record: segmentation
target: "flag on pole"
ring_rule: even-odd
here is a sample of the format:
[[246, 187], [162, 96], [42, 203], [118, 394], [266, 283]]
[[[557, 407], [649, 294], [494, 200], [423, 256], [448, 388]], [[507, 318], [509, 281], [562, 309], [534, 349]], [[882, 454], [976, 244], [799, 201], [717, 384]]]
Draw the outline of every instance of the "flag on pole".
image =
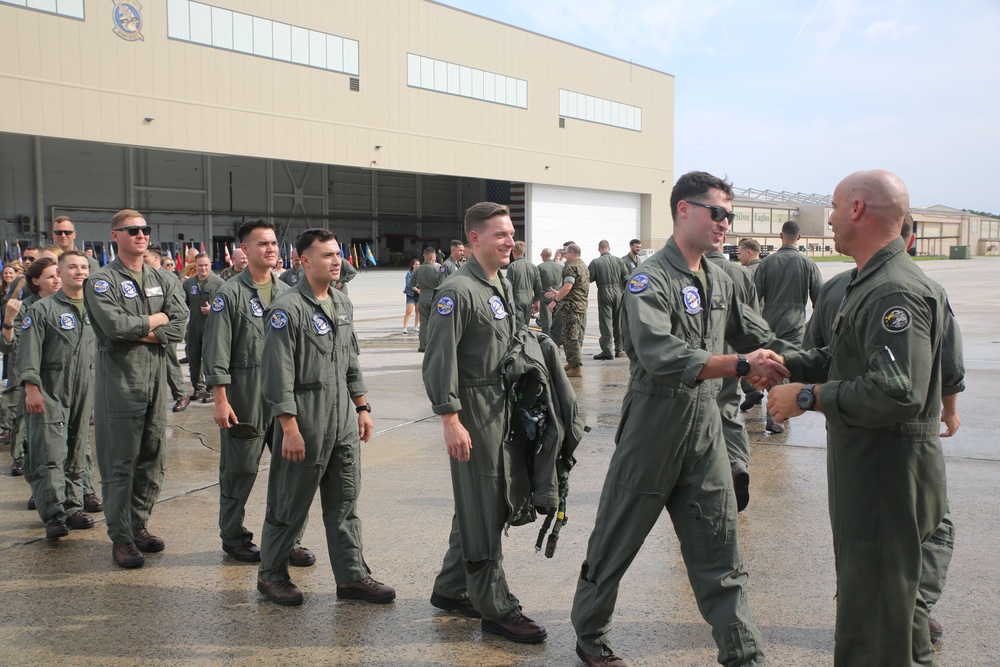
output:
[[366, 242], [365, 247], [365, 256], [369, 263], [373, 266], [377, 266], [377, 263], [373, 255], [369, 245]]
[[17, 260], [21, 261], [23, 258], [21, 249], [20, 245], [20, 241], [16, 242], [17, 256]]
[[354, 266], [357, 268], [362, 268], [359, 260], [359, 256], [356, 244], [352, 244], [352, 251], [354, 259]]
[[111, 262], [115, 260], [115, 253], [113, 244], [109, 243], [110, 249]]
[[233, 261], [229, 251], [228, 243], [224, 243], [224, 258], [225, 264], [229, 267], [233, 267]]
[[107, 265], [108, 261], [107, 254], [107, 247], [108, 243], [106, 242], [102, 244], [102, 258], [101, 262], [102, 266]]

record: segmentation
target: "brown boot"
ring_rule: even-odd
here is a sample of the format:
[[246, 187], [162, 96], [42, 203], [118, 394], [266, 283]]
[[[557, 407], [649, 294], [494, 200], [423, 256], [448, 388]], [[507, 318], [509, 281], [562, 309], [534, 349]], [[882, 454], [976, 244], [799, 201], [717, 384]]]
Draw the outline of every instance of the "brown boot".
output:
[[266, 580], [258, 577], [257, 587], [258, 591], [267, 596], [267, 598], [276, 604], [284, 606], [297, 606], [302, 604], [303, 600], [303, 595], [299, 589], [289, 580], [273, 581]]
[[605, 647], [604, 652], [599, 656], [593, 656], [584, 652], [581, 647], [577, 643], [576, 650], [578, 657], [590, 667], [627, 667], [627, 663], [611, 651]]
[[395, 599], [396, 593], [394, 589], [368, 576], [358, 581], [345, 584], [337, 584], [337, 598], [342, 599], [358, 599], [366, 602], [380, 604], [389, 603]]
[[482, 620], [482, 631], [500, 635], [514, 642], [532, 644], [539, 643], [545, 640], [547, 636], [547, 630], [540, 624], [522, 614], [520, 614], [512, 618], [498, 621]]
[[566, 377], [583, 377], [582, 366], [574, 366], [566, 370]]
[[144, 563], [144, 556], [137, 548], [135, 543], [131, 542], [126, 544], [113, 544], [113, 557], [116, 564], [123, 568], [130, 569], [141, 567]]

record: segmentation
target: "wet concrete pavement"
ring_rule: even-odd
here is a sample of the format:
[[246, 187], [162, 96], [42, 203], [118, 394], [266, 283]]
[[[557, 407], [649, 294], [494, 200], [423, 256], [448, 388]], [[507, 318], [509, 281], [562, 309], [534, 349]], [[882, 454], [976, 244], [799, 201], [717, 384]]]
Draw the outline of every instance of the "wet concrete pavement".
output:
[[[549, 639], [539, 646], [519, 646], [482, 633], [478, 622], [435, 610], [427, 601], [446, 546], [453, 502], [439, 419], [432, 415], [421, 384], [415, 334], [401, 334], [402, 271], [363, 273], [350, 285], [377, 436], [363, 448], [363, 488], [360, 505], [366, 557], [376, 577], [396, 587], [399, 596], [392, 605], [337, 601], [318, 501], [302, 543], [316, 551], [319, 563], [291, 574], [306, 596], [303, 607], [282, 609], [255, 591], [256, 566], [236, 563], [221, 552], [217, 523], [218, 432], [211, 420], [212, 406], [193, 404], [185, 413], [168, 415], [169, 446], [164, 489], [148, 527], [168, 544], [139, 570], [125, 571], [113, 564], [101, 514], [95, 529], [48, 542], [37, 514], [24, 508], [29, 492], [23, 478], [9, 477], [9, 453], [0, 454], [0, 665], [236, 665], [578, 665], [568, 612], [611, 452], [627, 375], [627, 360], [591, 361], [597, 350], [596, 299], [592, 296], [583, 378], [574, 380], [583, 416], [594, 429], [582, 442], [571, 481], [568, 518], [553, 560], [533, 552], [538, 524], [513, 529], [504, 541], [505, 569], [526, 613], [547, 626]], [[784, 436], [764, 435], [761, 407], [745, 414], [751, 445], [751, 505], [740, 517], [740, 541], [750, 573], [749, 596], [772, 665], [832, 665], [834, 613], [833, 557], [826, 501], [825, 436], [822, 416], [811, 414], [793, 420]], [[964, 330], [968, 388], [959, 401], [963, 424], [957, 436], [945, 442], [951, 507], [957, 529], [957, 545], [944, 596], [934, 611], [947, 633], [937, 652], [942, 666], [1000, 665], [1000, 630], [993, 558], [1000, 550], [997, 492], [1000, 482], [996, 397], [1000, 388], [1000, 318], [995, 285], [1000, 284], [1000, 259], [926, 262], [920, 265], [948, 289]], [[664, 513], [623, 581], [612, 631], [614, 646], [633, 665], [712, 665], [716, 652], [709, 628], [697, 611], [669, 519]], [[247, 527], [258, 533], [263, 520], [268, 454], [248, 507]], [[849, 264], [820, 264], [827, 278]]]

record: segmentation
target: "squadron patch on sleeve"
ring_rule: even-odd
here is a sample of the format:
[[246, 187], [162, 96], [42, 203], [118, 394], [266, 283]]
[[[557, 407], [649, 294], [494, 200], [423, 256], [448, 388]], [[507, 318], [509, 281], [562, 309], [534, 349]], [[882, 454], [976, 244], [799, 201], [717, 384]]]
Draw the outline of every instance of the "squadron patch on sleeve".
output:
[[455, 304], [453, 298], [446, 296], [442, 296], [439, 300], [436, 306], [437, 313], [444, 316], [450, 315], [453, 312]]
[[270, 323], [273, 329], [281, 329], [288, 325], [288, 317], [284, 310], [277, 310], [270, 316]]
[[102, 294], [106, 293], [110, 290], [110, 285], [108, 281], [102, 279], [95, 282], [93, 290], [94, 288], [95, 293]]
[[500, 297], [494, 295], [489, 299], [489, 303], [494, 319], [501, 320], [509, 316]]
[[60, 315], [60, 327], [65, 330], [74, 330], [76, 326], [75, 319], [74, 315], [70, 313], [64, 313]]
[[218, 312], [222, 311], [225, 307], [225, 299], [221, 296], [216, 296], [212, 302], [212, 308], [211, 306], [213, 312]]
[[908, 329], [912, 322], [912, 315], [906, 308], [900, 307], [891, 307], [886, 311], [882, 317], [882, 326], [888, 333], [900, 333]]
[[629, 282], [628, 287], [629, 291], [633, 293], [639, 293], [645, 290], [648, 286], [650, 279], [648, 275], [643, 273], [633, 276]]
[[133, 299], [138, 296], [138, 291], [133, 281], [122, 281], [121, 286], [122, 292], [126, 298]]
[[258, 297], [253, 297], [250, 301], [250, 306], [251, 314], [255, 317], [262, 317], [264, 310], [261, 302]]
[[703, 312], [701, 301], [701, 297], [697, 287], [690, 285], [682, 289], [682, 296], [686, 312], [691, 315], [694, 315]]
[[32, 318], [29, 316], [25, 316], [23, 319], [21, 327], [22, 327], [22, 330], [27, 330], [32, 326], [33, 322]]

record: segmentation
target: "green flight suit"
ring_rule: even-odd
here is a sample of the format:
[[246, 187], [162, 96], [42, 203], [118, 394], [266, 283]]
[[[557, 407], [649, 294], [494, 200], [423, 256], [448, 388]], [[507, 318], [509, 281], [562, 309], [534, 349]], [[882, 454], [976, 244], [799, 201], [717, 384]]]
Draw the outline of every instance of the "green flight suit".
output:
[[454, 261], [450, 256], [444, 260], [441, 265], [441, 282], [460, 268], [461, 262]]
[[665, 246], [634, 271], [623, 296], [622, 325], [625, 348], [630, 360], [630, 383], [623, 401], [616, 441], [575, 596], [571, 617], [582, 651], [597, 656], [610, 644], [608, 635], [620, 581], [665, 507], [670, 514], [699, 609], [712, 629], [721, 665], [764, 665], [762, 637], [752, 617], [746, 591], [747, 571], [738, 546], [736, 500], [716, 401], [720, 380], [696, 380], [711, 355], [723, 354], [725, 343], [746, 353], [761, 347], [788, 348], [774, 337], [761, 317], [738, 299], [735, 286], [722, 270], [706, 261], [701, 262], [708, 285], [700, 285], [672, 237]]
[[587, 266], [578, 258], [564, 265], [562, 284], [568, 283], [572, 285], [570, 291], [556, 304], [562, 319], [562, 341], [569, 367], [582, 367], [581, 350], [586, 312], [588, 301], [590, 279]]
[[232, 278], [242, 273], [242, 270], [236, 270], [234, 266], [228, 266], [221, 271], [220, 271], [218, 275], [224, 282], [228, 282]]
[[778, 338], [801, 346], [804, 332], [806, 303], [810, 299], [814, 305], [823, 281], [817, 264], [791, 245], [784, 245], [779, 249], [766, 257], [754, 274], [757, 295], [762, 307], [762, 315]]
[[18, 299], [22, 301], [21, 306], [12, 323], [13, 327], [12, 331], [13, 337], [9, 344], [0, 336], [0, 352], [9, 356], [8, 369], [8, 382], [5, 394], [11, 393], [12, 417], [10, 431], [11, 453], [13, 459], [23, 459], [26, 466], [28, 465], [27, 430], [26, 426], [23, 389], [17, 374], [17, 353], [23, 318], [28, 308], [38, 300], [38, 296], [30, 293], [24, 281], [17, 289]]
[[[302, 276], [302, 268], [296, 269], [289, 268], [280, 275], [279, 280], [289, 286], [294, 286], [298, 283]], [[342, 263], [342, 267], [349, 264], [345, 259]]]
[[38, 387], [44, 398], [45, 415], [26, 413], [26, 422], [30, 451], [30, 462], [24, 476], [31, 486], [38, 513], [43, 523], [64, 522], [75, 513], [83, 510], [86, 458], [89, 448], [89, 422], [93, 404], [92, 385], [94, 366], [95, 340], [88, 315], [82, 315], [61, 291], [31, 305], [24, 315], [17, 359], [18, 375], [22, 384], [30, 383]]
[[626, 276], [630, 275], [638, 266], [642, 262], [642, 258], [638, 256], [633, 256], [631, 252], [620, 258], [625, 266], [626, 270]]
[[[108, 536], [118, 545], [133, 542], [133, 532], [145, 526], [159, 494], [163, 476], [166, 397], [165, 389], [166, 347], [183, 340], [188, 312], [176, 283], [151, 267], [142, 265], [140, 286], [118, 257], [89, 277], [84, 290], [84, 298], [97, 341], [94, 407], [96, 453], [102, 480], [102, 492]], [[149, 316], [159, 312], [168, 315], [168, 323], [152, 330], [159, 344], [138, 341], [150, 333]]]
[[591, 261], [588, 267], [590, 281], [598, 284], [598, 306], [600, 337], [599, 342], [602, 354], [611, 355], [623, 350], [620, 326], [620, 315], [622, 294], [621, 290], [627, 276], [625, 263], [608, 251]]
[[300, 537], [317, 489], [320, 493], [329, 554], [335, 579], [340, 585], [366, 578], [371, 573], [363, 557], [361, 522], [356, 512], [361, 480], [360, 442], [357, 415], [351, 399], [367, 393], [358, 359], [358, 345], [353, 326], [353, 307], [349, 298], [331, 286], [328, 290], [332, 319], [313, 293], [305, 278], [273, 300], [267, 310], [260, 377], [264, 401], [273, 416], [294, 415], [305, 444], [305, 460], [293, 463], [281, 456], [283, 433], [280, 423], [276, 423], [269, 476], [265, 519], [261, 539], [259, 576], [266, 580], [288, 580], [288, 554]]
[[423, 362], [423, 382], [434, 413], [439, 415], [455, 413], [471, 437], [470, 461], [462, 462], [449, 456], [454, 500], [454, 513], [448, 549], [432, 590], [440, 595], [460, 599], [468, 597], [485, 620], [504, 620], [522, 613], [519, 601], [509, 590], [503, 567], [502, 533], [511, 516], [512, 504], [506, 493], [509, 487], [511, 464], [502, 444], [507, 416], [500, 364], [517, 328], [512, 311], [511, 283], [500, 277], [501, 290], [489, 282], [480, 264], [474, 255], [438, 289], [436, 304], [424, 326], [429, 330], [427, 350]]
[[[922, 564], [919, 585], [920, 596], [916, 603], [926, 608], [927, 615], [941, 596], [954, 549], [955, 530], [950, 511], [946, 510], [944, 517], [931, 536], [922, 546]], [[824, 284], [806, 328], [805, 349], [826, 347], [830, 342], [834, 320], [841, 306], [852, 278], [853, 271], [846, 271], [830, 279]], [[957, 320], [949, 305], [944, 324], [944, 337], [942, 343], [942, 396], [950, 396], [964, 391], [964, 364], [962, 339]], [[927, 282], [936, 289], [939, 299], [948, 302], [944, 288], [928, 277]], [[925, 654], [919, 664], [930, 664]]]
[[515, 320], [518, 326], [527, 326], [530, 322], [534, 302], [541, 299], [542, 291], [540, 276], [537, 268], [524, 257], [519, 257], [511, 260], [506, 270], [506, 278], [511, 283]]
[[561, 344], [561, 338], [557, 332], [553, 333], [554, 325], [554, 313], [549, 311], [548, 306], [551, 300], [543, 295], [550, 289], [560, 289], [562, 282], [563, 267], [550, 259], [537, 265], [541, 285], [542, 295], [540, 300], [538, 320], [543, 333], [552, 337], [557, 344]]
[[197, 394], [206, 390], [202, 368], [203, 360], [204, 334], [208, 316], [200, 311], [202, 307], [211, 303], [216, 293], [226, 283], [211, 271], [205, 281], [200, 281], [196, 274], [183, 282], [183, 294], [189, 309], [189, 318], [185, 343], [185, 349], [189, 363], [190, 378], [194, 393]]
[[341, 268], [341, 274], [335, 286], [343, 295], [348, 295], [347, 283], [354, 279], [358, 274], [358, 270], [349, 262], [343, 260]]
[[[166, 357], [166, 379], [174, 402], [181, 400], [187, 395], [186, 386], [182, 370], [177, 353], [176, 344], [165, 345]], [[166, 278], [171, 279], [175, 282], [179, 294], [182, 289], [181, 283], [178, 277], [173, 273], [160, 268], [158, 269]]]
[[422, 325], [419, 333], [418, 351], [425, 351], [427, 342], [427, 323], [430, 317], [432, 307], [435, 297], [435, 290], [441, 282], [442, 278], [440, 267], [436, 264], [421, 263], [414, 273], [412, 284], [419, 291], [418, 304], [418, 309]]
[[897, 239], [874, 254], [860, 272], [855, 271], [833, 325], [829, 347], [785, 356], [793, 380], [823, 382], [819, 400], [828, 425], [828, 490], [837, 574], [837, 618], [834, 660], [838, 667], [934, 665], [927, 623], [927, 606], [919, 591], [922, 563], [922, 543], [931, 537], [947, 511], [945, 468], [939, 433], [943, 372], [945, 324], [950, 316], [947, 302], [905, 252], [904, 241]]
[[[738, 419], [740, 399], [739, 389], [740, 379], [735, 377], [722, 378], [722, 386], [717, 398], [729, 460], [732, 469], [749, 467], [749, 441], [744, 424]], [[736, 287], [737, 298], [757, 311], [757, 303], [755, 287], [748, 271], [737, 263], [732, 262], [719, 250], [704, 254], [706, 259], [724, 270]], [[727, 354], [734, 353], [733, 349], [727, 345], [724, 349]]]
[[762, 260], [758, 258], [751, 261], [744, 267], [749, 273], [753, 280]]
[[[266, 435], [272, 424], [272, 414], [263, 399], [261, 363], [265, 330], [264, 312], [267, 305], [262, 302], [249, 271], [245, 270], [226, 283], [213, 299], [205, 331], [204, 357], [206, 382], [209, 387], [225, 385], [227, 399], [240, 424], [250, 424], [256, 428], [258, 435], [247, 440], [233, 437], [229, 428], [220, 429], [220, 460], [219, 481], [220, 503], [219, 520], [220, 536], [225, 546], [237, 547], [251, 542], [254, 534], [244, 526], [246, 504], [256, 479]], [[270, 274], [271, 301], [290, 288]]]

